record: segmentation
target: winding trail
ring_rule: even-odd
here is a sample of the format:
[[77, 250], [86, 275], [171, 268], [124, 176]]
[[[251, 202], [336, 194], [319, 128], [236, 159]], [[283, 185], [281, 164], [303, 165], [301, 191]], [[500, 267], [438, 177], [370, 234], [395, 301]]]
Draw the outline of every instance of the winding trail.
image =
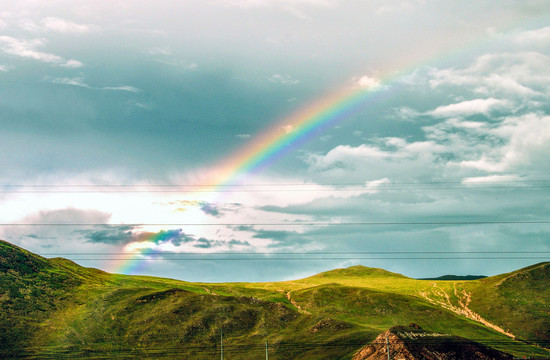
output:
[[460, 292], [457, 288], [456, 283], [454, 285], [454, 294], [459, 304], [453, 304], [451, 297], [446, 291], [441, 288], [435, 283], [433, 282], [431, 292], [425, 291], [426, 292], [421, 291], [419, 292], [422, 297], [431, 303], [437, 305], [478, 322], [511, 338], [515, 339], [517, 337], [511, 333], [506, 331], [500, 327], [488, 321], [469, 308], [472, 298], [470, 293], [463, 289]]
[[296, 307], [299, 311], [300, 312], [306, 314], [312, 314], [308, 311], [303, 309], [302, 308], [291, 296], [291, 292], [289, 291], [285, 293], [286, 298], [290, 301], [291, 304]]

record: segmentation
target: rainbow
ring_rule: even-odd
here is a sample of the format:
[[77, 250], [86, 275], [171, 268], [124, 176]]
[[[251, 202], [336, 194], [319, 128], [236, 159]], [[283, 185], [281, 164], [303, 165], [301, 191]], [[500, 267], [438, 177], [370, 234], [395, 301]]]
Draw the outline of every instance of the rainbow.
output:
[[[139, 241], [133, 244], [138, 245], [133, 249], [128, 249], [124, 247], [119, 251], [121, 251], [116, 259], [109, 260], [110, 264], [111, 272], [115, 273], [130, 274], [140, 274], [145, 268], [147, 262], [142, 260], [149, 258], [153, 259], [160, 253], [147, 244], [157, 244], [176, 238], [181, 232], [181, 230], [161, 230], [161, 231], [142, 236], [146, 234], [141, 234]], [[122, 258], [120, 258], [120, 254], [124, 254]]]
[[[197, 189], [209, 191], [214, 193], [223, 186], [225, 191], [246, 182], [246, 176], [257, 174], [290, 152], [316, 137], [343, 120], [353, 115], [383, 94], [388, 95], [392, 92], [385, 90], [416, 70], [419, 66], [440, 61], [469, 53], [490, 40], [489, 36], [484, 38], [468, 41], [463, 46], [449, 49], [438, 54], [425, 57], [423, 62], [403, 64], [395, 68], [402, 70], [389, 73], [379, 78], [376, 86], [367, 87], [349, 86], [342, 90], [335, 92], [281, 120], [261, 133], [229, 156], [224, 158], [205, 172], [207, 181], [200, 181], [207, 184], [189, 188], [187, 192], [191, 193]], [[142, 272], [147, 263], [144, 259], [153, 258], [159, 253], [153, 246], [170, 239], [170, 232], [182, 230], [163, 230], [155, 233], [151, 233], [149, 237], [140, 237], [138, 242], [128, 244], [122, 250], [124, 254], [123, 258], [109, 261], [106, 267], [113, 269], [113, 273], [133, 274]]]
[[[343, 91], [336, 92], [280, 121], [266, 130], [234, 153], [221, 161], [210, 169], [210, 180], [208, 184], [208, 191], [215, 191], [223, 186], [237, 185], [245, 181], [245, 177], [259, 172], [293, 150], [316, 137], [339, 122], [358, 112], [361, 108], [367, 105], [369, 99], [373, 99], [389, 82], [386, 81], [370, 88], [354, 86]], [[131, 249], [123, 248], [124, 257], [114, 263], [110, 261], [109, 267], [114, 273], [137, 274], [141, 272], [146, 265], [144, 258], [154, 256], [156, 252], [149, 245], [157, 244], [170, 238], [170, 230], [152, 233], [149, 237], [140, 239], [139, 243], [145, 246]], [[206, 189], [202, 185], [201, 190]]]
[[[201, 189], [214, 192], [222, 187], [230, 187], [244, 183], [247, 176], [258, 173], [288, 153], [315, 138], [328, 129], [357, 112], [384, 93], [392, 93], [385, 90], [416, 70], [422, 63], [400, 67], [402, 71], [395, 71], [378, 78], [378, 83], [371, 87], [348, 86], [344, 89], [333, 93], [283, 119], [267, 129], [228, 157], [224, 158], [206, 172], [208, 180], [208, 186], [196, 186]], [[135, 255], [147, 255], [152, 252], [150, 248], [144, 248], [131, 250], [125, 249], [128, 255], [134, 255], [116, 264], [114, 273], [131, 273], [140, 270], [142, 261]], [[474, 50], [491, 38], [487, 38], [480, 41], [479, 39], [459, 48], [448, 49], [437, 56], [427, 59], [432, 63]], [[163, 240], [164, 230], [157, 234], [153, 234], [150, 238], [142, 241], [156, 244]], [[190, 188], [189, 193], [194, 191]]]
[[284, 119], [268, 129], [230, 156], [219, 163], [215, 168], [217, 172], [213, 185], [214, 188], [224, 185], [242, 183], [244, 176], [257, 173], [285, 155], [326, 131], [340, 121], [352, 115], [365, 106], [368, 99], [377, 93], [382, 86], [378, 85], [374, 88], [363, 88], [355, 86], [346, 91], [340, 91], [325, 98], [310, 106], [300, 110], [290, 117]]

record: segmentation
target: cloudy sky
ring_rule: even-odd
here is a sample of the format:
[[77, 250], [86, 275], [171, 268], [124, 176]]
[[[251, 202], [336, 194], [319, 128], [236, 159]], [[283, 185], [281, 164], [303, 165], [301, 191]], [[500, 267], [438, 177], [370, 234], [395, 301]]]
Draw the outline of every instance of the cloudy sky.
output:
[[[543, 0], [438, 1], [434, 0], [206, 0], [168, 1], [0, 0], [0, 238], [46, 256], [63, 256], [84, 265], [111, 271], [171, 277], [193, 281], [263, 281], [289, 279], [356, 264], [380, 267], [416, 278], [450, 274], [498, 274], [549, 259], [550, 249], [550, 2]], [[269, 152], [269, 144], [285, 145]]]

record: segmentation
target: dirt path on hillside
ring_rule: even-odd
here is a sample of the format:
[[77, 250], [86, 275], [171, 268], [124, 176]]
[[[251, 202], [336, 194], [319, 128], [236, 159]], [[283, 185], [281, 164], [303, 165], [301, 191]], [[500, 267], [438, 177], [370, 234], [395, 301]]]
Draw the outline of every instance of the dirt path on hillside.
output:
[[486, 320], [469, 308], [472, 298], [470, 293], [463, 289], [460, 291], [457, 287], [455, 282], [454, 287], [454, 296], [456, 297], [458, 304], [454, 304], [449, 294], [435, 283], [433, 282], [431, 292], [426, 291], [426, 292], [421, 291], [419, 292], [422, 297], [431, 303], [437, 305], [473, 320], [474, 320], [490, 328], [510, 337], [515, 339], [515, 335]]
[[300, 312], [306, 314], [312, 314], [308, 311], [303, 309], [302, 308], [291, 296], [291, 292], [289, 291], [285, 293], [286, 297], [292, 305], [296, 307], [299, 311]]

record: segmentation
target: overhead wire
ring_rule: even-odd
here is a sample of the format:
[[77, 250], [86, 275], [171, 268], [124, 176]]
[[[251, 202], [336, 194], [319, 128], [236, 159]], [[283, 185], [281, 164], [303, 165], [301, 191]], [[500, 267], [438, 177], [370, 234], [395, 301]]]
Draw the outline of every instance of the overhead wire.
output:
[[206, 222], [201, 223], [195, 222], [183, 223], [185, 222], [157, 223], [76, 223], [15, 223], [17, 222], [9, 223], [5, 222], [0, 224], [0, 226], [76, 226], [81, 227], [86, 226], [109, 227], [132, 227], [155, 226], [373, 226], [396, 225], [491, 225], [514, 224], [550, 224], [550, 220], [515, 220], [505, 221], [482, 220], [478, 221], [418, 221], [414, 222], [410, 221], [368, 221], [346, 222], [298, 222], [300, 221], [269, 223], [265, 222], [257, 223], [242, 222], [238, 223]]
[[[494, 180], [490, 181], [441, 181], [419, 182], [402, 182], [369, 184], [365, 183], [261, 183], [235, 184], [209, 184], [205, 183], [171, 184], [4, 184], [0, 185], [0, 193], [140, 193], [173, 193], [184, 192], [188, 193], [203, 192], [322, 192], [349, 191], [379, 191], [464, 190], [539, 189], [550, 188], [550, 180]], [[495, 184], [527, 184], [522, 186], [495, 186]], [[433, 186], [435, 185], [462, 185], [460, 186]], [[327, 189], [318, 187], [332, 187]]]

